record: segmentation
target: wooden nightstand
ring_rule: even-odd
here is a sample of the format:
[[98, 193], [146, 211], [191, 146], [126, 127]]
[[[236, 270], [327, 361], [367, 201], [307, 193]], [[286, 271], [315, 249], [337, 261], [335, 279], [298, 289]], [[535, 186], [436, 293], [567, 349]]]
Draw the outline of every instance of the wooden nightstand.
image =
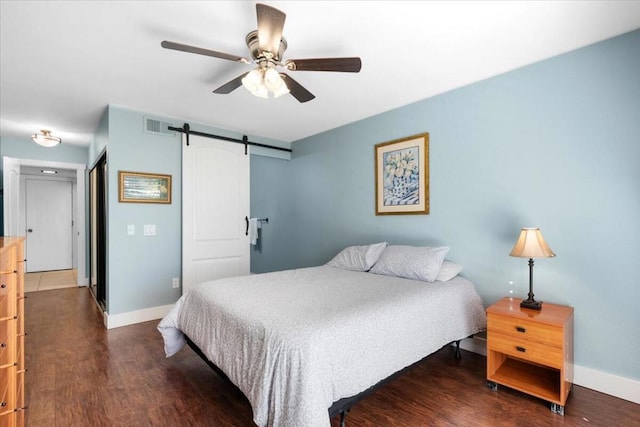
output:
[[506, 297], [487, 308], [487, 385], [497, 391], [497, 383], [551, 402], [551, 410], [564, 416], [564, 407], [573, 382], [573, 307], [544, 303], [540, 311], [520, 308], [521, 299]]

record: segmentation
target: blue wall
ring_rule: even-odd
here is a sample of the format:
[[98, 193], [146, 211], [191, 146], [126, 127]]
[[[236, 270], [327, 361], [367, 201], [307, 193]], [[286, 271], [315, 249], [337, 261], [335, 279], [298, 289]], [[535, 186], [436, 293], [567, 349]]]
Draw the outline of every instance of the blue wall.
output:
[[[640, 30], [293, 143], [294, 160], [276, 169], [274, 159], [259, 159], [252, 167], [252, 211], [270, 217], [270, 225], [265, 226], [261, 250], [253, 252], [252, 271], [257, 272], [323, 264], [345, 246], [385, 240], [397, 244], [451, 246], [448, 258], [465, 265], [463, 274], [475, 282], [486, 305], [514, 290], [525, 297], [528, 286], [527, 260], [508, 256], [522, 226], [539, 226], [557, 258], [536, 260], [534, 288], [538, 300], [572, 305], [575, 309], [575, 361], [578, 365], [640, 380], [640, 316], [636, 306], [640, 296], [640, 280], [636, 270], [640, 251]], [[430, 215], [406, 216], [374, 216], [374, 144], [423, 132], [430, 133]]]
[[[180, 296], [180, 289], [172, 289], [171, 277], [181, 277], [181, 170], [180, 157], [181, 147], [179, 135], [160, 136], [143, 131], [143, 114], [109, 106], [108, 118], [107, 166], [108, 172], [108, 208], [107, 311], [110, 315], [169, 304]], [[118, 202], [118, 171], [132, 171], [172, 175], [172, 204], [135, 204]], [[143, 236], [143, 224], [156, 224], [156, 236]], [[127, 236], [127, 224], [133, 224], [137, 230], [134, 236]], [[97, 146], [93, 152], [97, 153], [101, 150]]]

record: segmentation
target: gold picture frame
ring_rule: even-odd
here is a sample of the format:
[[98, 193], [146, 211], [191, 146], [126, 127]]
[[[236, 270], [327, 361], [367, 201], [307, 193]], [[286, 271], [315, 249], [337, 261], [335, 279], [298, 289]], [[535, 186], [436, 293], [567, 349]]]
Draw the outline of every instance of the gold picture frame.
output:
[[429, 214], [430, 207], [429, 200], [429, 133], [424, 133], [375, 145], [375, 187], [376, 215]]
[[119, 171], [119, 202], [130, 203], [148, 203], [171, 204], [172, 188], [172, 175], [124, 171]]

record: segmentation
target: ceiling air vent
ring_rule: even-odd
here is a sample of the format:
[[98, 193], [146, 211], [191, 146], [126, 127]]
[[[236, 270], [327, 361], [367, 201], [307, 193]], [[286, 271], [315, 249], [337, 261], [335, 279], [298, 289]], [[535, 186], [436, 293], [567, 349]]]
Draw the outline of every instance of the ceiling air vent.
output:
[[145, 124], [145, 132], [160, 135], [174, 135], [173, 131], [169, 130], [169, 126], [174, 126], [172, 123], [166, 122], [156, 119], [146, 117], [144, 118]]

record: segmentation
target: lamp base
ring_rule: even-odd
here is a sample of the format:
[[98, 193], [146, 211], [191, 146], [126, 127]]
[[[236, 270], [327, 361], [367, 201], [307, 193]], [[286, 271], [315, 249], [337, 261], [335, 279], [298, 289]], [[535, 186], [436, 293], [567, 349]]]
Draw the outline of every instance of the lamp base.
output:
[[520, 305], [521, 308], [524, 308], [536, 310], [541, 310], [543, 302], [541, 301], [536, 301], [533, 299], [529, 299], [527, 300], [523, 300]]

